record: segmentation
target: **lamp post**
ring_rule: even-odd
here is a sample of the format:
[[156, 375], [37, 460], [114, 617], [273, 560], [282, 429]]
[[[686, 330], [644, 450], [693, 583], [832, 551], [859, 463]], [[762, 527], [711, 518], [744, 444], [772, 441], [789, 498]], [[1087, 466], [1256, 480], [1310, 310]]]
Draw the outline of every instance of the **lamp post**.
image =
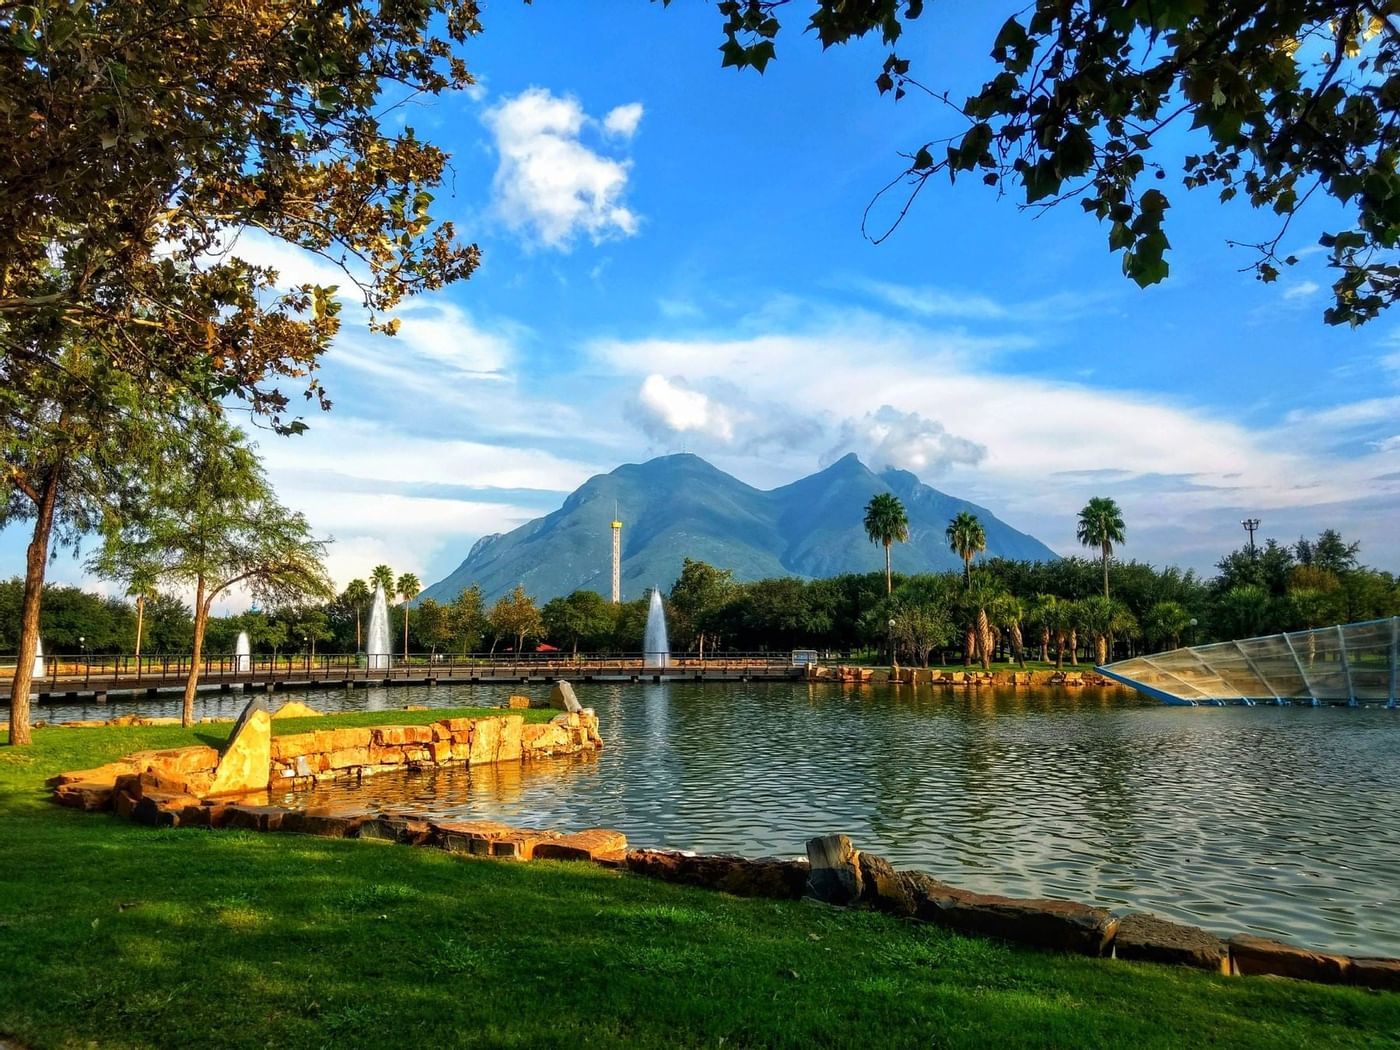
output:
[[1188, 642], [1188, 647], [1194, 643], [1194, 631], [1198, 623], [1197, 618], [1191, 618], [1189, 622], [1190, 634]]
[[80, 661], [84, 667], [84, 679], [87, 680], [87, 663], [85, 655], [85, 637], [80, 635], [78, 639], [80, 648]]
[[892, 667], [896, 665], [896, 661], [894, 635], [896, 625], [896, 621], [893, 617], [888, 620], [889, 640], [889, 644]]
[[1261, 524], [1260, 519], [1254, 518], [1246, 518], [1241, 523], [1244, 529], [1248, 532], [1249, 538], [1249, 552], [1251, 560], [1255, 560], [1256, 552], [1254, 537], [1255, 532]]

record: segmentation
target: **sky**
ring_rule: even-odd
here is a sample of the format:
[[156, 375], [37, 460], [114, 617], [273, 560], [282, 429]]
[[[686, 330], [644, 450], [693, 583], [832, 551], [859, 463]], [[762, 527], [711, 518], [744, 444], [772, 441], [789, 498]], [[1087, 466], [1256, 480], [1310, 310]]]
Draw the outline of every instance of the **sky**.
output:
[[[662, 454], [689, 450], [762, 489], [788, 483], [854, 450], [873, 468], [904, 467], [938, 489], [976, 502], [1064, 554], [1076, 553], [1075, 514], [1090, 496], [1115, 497], [1128, 525], [1122, 556], [1204, 570], [1246, 540], [1240, 519], [1261, 518], [1260, 536], [1288, 540], [1337, 526], [1373, 566], [1400, 571], [1400, 316], [1340, 330], [1321, 322], [1330, 279], [1316, 237], [1341, 221], [1327, 204], [1309, 205], [1287, 234], [1303, 261], [1269, 286], [1240, 271], [1251, 257], [1226, 243], [1272, 237], [1274, 219], [1168, 179], [1171, 278], [1145, 291], [1125, 279], [1103, 228], [1076, 205], [1030, 214], [975, 181], [931, 181], [895, 233], [878, 246], [861, 234], [864, 209], [922, 143], [950, 130], [938, 103], [913, 94], [897, 104], [872, 86], [885, 53], [876, 40], [823, 52], [794, 11], [765, 75], [720, 68], [720, 19], [711, 4], [604, 0], [523, 4], [499, 0], [483, 10], [484, 33], [464, 48], [477, 85], [440, 98], [402, 100], [389, 114], [454, 157], [434, 210], [484, 251], [473, 278], [407, 305], [397, 338], [368, 334], [353, 306], [321, 372], [334, 410], [307, 416], [308, 434], [258, 439], [279, 495], [334, 541], [327, 564], [339, 585], [383, 562], [433, 583], [457, 566], [476, 539], [549, 512], [589, 476]], [[933, 5], [900, 44], [921, 80], [962, 98], [990, 74], [987, 52], [1010, 5]], [[327, 263], [246, 234], [238, 253], [279, 267], [284, 282], [348, 283]], [[15, 527], [0, 535], [0, 559], [22, 574], [25, 534]], [[74, 557], [57, 558], [50, 579], [101, 587]], [[1190, 151], [1187, 135], [1167, 150]]]

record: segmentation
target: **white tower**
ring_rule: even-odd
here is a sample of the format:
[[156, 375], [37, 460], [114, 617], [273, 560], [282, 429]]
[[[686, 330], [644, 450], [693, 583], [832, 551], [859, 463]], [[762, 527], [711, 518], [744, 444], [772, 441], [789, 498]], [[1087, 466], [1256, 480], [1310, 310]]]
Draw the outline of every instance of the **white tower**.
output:
[[611, 586], [611, 600], [613, 604], [620, 604], [620, 536], [623, 523], [617, 519], [616, 507], [614, 519], [611, 523], [612, 537]]

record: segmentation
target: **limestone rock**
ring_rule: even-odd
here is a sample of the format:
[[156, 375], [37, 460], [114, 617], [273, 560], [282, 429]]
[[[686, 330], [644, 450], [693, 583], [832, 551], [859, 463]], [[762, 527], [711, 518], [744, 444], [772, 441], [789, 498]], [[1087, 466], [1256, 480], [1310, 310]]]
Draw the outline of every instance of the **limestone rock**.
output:
[[858, 860], [859, 856], [847, 835], [837, 834], [810, 839], [806, 846], [810, 868], [808, 884], [808, 895], [822, 902], [843, 906], [856, 902], [862, 894], [862, 878]]
[[1229, 952], [1223, 940], [1215, 935], [1196, 927], [1177, 923], [1148, 914], [1133, 913], [1120, 920], [1114, 942], [1115, 953], [1118, 958], [1189, 966], [1217, 972], [1229, 972]]
[[592, 860], [597, 854], [626, 849], [626, 839], [624, 833], [611, 829], [590, 829], [567, 835], [538, 844], [532, 853], [536, 859], [574, 860]]
[[863, 902], [880, 910], [907, 917], [914, 914], [914, 903], [907, 886], [887, 858], [860, 851], [858, 858], [861, 881], [861, 898]]
[[321, 712], [299, 701], [291, 701], [285, 704], [272, 714], [272, 719], [291, 718], [314, 717], [322, 716]]
[[441, 847], [451, 852], [529, 861], [533, 857], [537, 844], [560, 837], [557, 832], [520, 829], [495, 821], [461, 821], [434, 823], [435, 840]]
[[555, 683], [550, 696], [550, 706], [556, 709], [571, 713], [581, 712], [582, 708], [577, 699], [571, 684], [565, 680]]
[[233, 804], [222, 807], [220, 826], [227, 828], [238, 828], [260, 831], [280, 831], [288, 811], [276, 806], [240, 804]]
[[521, 761], [523, 751], [522, 740], [524, 721], [523, 716], [514, 715], [501, 717], [496, 762], [503, 763]]
[[805, 861], [764, 858], [751, 859], [739, 856], [694, 854], [665, 850], [639, 849], [628, 851], [625, 856], [626, 869], [637, 874], [669, 882], [703, 887], [723, 891], [737, 896], [782, 899], [798, 899], [804, 894], [808, 879], [808, 865]]
[[1118, 920], [1107, 910], [1075, 902], [1050, 899], [1018, 899], [972, 892], [948, 885], [921, 873], [904, 873], [903, 880], [913, 898], [916, 918], [964, 933], [986, 936], [1048, 949], [1096, 956], [1104, 954], [1116, 934]]
[[1351, 957], [1349, 971], [1351, 983], [1370, 988], [1394, 991], [1400, 991], [1400, 959], [1392, 958], [1377, 958]]
[[1236, 975], [1269, 974], [1323, 983], [1344, 983], [1347, 979], [1352, 965], [1347, 958], [1312, 951], [1284, 943], [1250, 935], [1238, 935], [1230, 939], [1229, 945], [1232, 970]]
[[406, 726], [391, 726], [372, 728], [371, 744], [382, 746], [430, 743], [434, 739], [432, 727], [425, 725], [410, 725]]
[[256, 696], [247, 706], [235, 725], [229, 741], [218, 761], [213, 780], [207, 792], [209, 796], [244, 793], [267, 789], [271, 778], [271, 717], [264, 700]]
[[512, 695], [507, 700], [506, 707], [512, 709], [528, 709], [531, 705], [531, 701], [529, 697], [518, 695]]
[[476, 720], [472, 728], [470, 748], [468, 760], [470, 765], [493, 764], [496, 760], [499, 747], [503, 719], [491, 717]]

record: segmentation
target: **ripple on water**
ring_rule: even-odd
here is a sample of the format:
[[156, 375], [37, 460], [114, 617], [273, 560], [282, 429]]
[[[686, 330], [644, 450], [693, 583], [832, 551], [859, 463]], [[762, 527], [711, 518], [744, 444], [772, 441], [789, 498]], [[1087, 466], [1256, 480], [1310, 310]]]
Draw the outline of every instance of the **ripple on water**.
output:
[[[1400, 860], [1400, 716], [1392, 711], [1284, 707], [1179, 709], [1139, 702], [1131, 693], [885, 690], [797, 684], [579, 685], [580, 700], [598, 709], [608, 747], [601, 755], [534, 763], [527, 771], [486, 768], [371, 777], [358, 786], [326, 785], [285, 799], [295, 805], [329, 800], [408, 805], [442, 817], [485, 817], [549, 827], [615, 826], [639, 844], [752, 854], [800, 855], [810, 835], [844, 830], [862, 847], [973, 889], [1020, 895], [1051, 895], [1149, 911], [1230, 933], [1243, 929], [1334, 950], [1400, 956], [1400, 921], [1395, 878]], [[499, 703], [519, 686], [438, 686], [425, 689], [315, 692], [289, 695], [325, 710], [383, 709], [409, 702], [448, 707]], [[178, 713], [178, 699], [36, 706], [35, 718], [68, 719]], [[200, 714], [234, 717], [243, 698], [206, 696]]]

